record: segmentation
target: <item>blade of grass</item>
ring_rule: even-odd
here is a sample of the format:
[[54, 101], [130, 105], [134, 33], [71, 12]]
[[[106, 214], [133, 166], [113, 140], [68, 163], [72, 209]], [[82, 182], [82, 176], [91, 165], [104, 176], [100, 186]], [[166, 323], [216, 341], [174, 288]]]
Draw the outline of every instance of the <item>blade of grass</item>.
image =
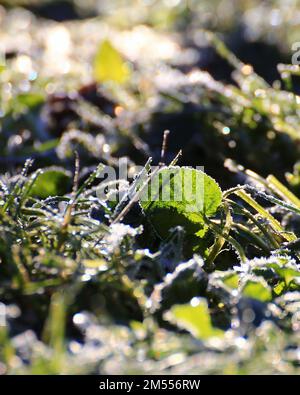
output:
[[287, 241], [292, 241], [296, 239], [296, 237], [294, 234], [286, 232], [282, 227], [280, 223], [266, 210], [258, 203], [248, 194], [244, 191], [240, 190], [238, 191], [233, 192], [238, 196], [258, 212], [262, 218], [264, 218], [270, 223], [274, 230], [284, 237]]

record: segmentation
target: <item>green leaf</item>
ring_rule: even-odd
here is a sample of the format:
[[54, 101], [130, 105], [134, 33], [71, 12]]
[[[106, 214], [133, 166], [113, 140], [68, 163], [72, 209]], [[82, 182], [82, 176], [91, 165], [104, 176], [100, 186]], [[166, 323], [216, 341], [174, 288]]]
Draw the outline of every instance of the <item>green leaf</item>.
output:
[[71, 178], [69, 173], [63, 169], [57, 168], [48, 168], [41, 173], [38, 177], [31, 190], [31, 196], [36, 196], [42, 198], [46, 198], [50, 196], [59, 196], [65, 194], [68, 190], [69, 185], [70, 187], [70, 182]]
[[232, 289], [237, 289], [239, 285], [239, 277], [238, 275], [233, 273], [228, 273], [230, 274], [225, 275], [223, 279], [223, 281], [225, 285]]
[[270, 287], [262, 280], [247, 280], [245, 284], [242, 289], [242, 292], [243, 296], [250, 298], [259, 300], [262, 302], [267, 302], [272, 300], [272, 293]]
[[282, 292], [283, 294], [286, 288], [286, 286], [285, 281], [280, 281], [273, 289], [274, 292], [276, 296], [278, 296], [282, 295]]
[[202, 298], [193, 298], [190, 304], [178, 305], [173, 306], [165, 315], [166, 319], [181, 328], [187, 330], [195, 337], [201, 339], [207, 339], [213, 337], [219, 337], [224, 335], [224, 332], [220, 329], [214, 328], [211, 323], [211, 320], [206, 300]]
[[168, 310], [173, 306], [177, 304], [186, 304], [195, 297], [205, 295], [208, 282], [207, 276], [202, 267], [203, 262], [201, 258], [194, 256], [194, 258], [178, 265], [172, 274], [169, 274], [165, 277], [163, 282], [157, 285], [153, 294], [153, 306], [156, 305], [159, 311], [164, 311]]
[[269, 267], [273, 269], [285, 282], [287, 285], [297, 277], [300, 277], [300, 272], [297, 270], [291, 267], [281, 267], [277, 264], [276, 263], [272, 264], [268, 264], [267, 267]]
[[149, 182], [148, 186], [142, 194], [140, 200], [141, 204], [154, 228], [161, 238], [167, 238], [170, 229], [178, 225], [183, 226], [187, 234], [195, 234], [199, 237], [205, 236], [206, 228], [204, 220], [204, 215], [208, 217], [215, 214], [222, 200], [222, 193], [217, 183], [210, 177], [201, 171], [186, 167], [170, 167], [162, 169], [155, 174]]
[[[268, 278], [265, 273], [268, 273], [269, 278], [274, 276], [274, 272], [283, 280], [285, 285], [288, 286], [295, 280], [300, 277], [300, 272], [294, 259], [288, 256], [273, 256], [267, 259], [263, 258], [256, 258], [251, 261], [252, 269], [255, 274], [262, 275], [268, 282]], [[276, 292], [278, 293], [279, 286]]]
[[93, 67], [95, 80], [100, 83], [104, 82], [111, 81], [121, 84], [125, 83], [130, 77], [130, 69], [128, 64], [122, 58], [120, 54], [112, 45], [109, 40], [104, 40], [100, 46], [96, 54]]

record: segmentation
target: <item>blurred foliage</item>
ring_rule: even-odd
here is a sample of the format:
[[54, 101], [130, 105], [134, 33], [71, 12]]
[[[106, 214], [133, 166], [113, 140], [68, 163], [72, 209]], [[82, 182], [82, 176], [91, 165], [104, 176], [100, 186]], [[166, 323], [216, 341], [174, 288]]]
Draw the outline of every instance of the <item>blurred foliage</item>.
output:
[[[0, 8], [0, 374], [84, 374], [115, 373], [226, 374], [299, 374], [300, 292], [299, 239], [300, 232], [299, 121], [300, 114], [299, 66], [291, 66], [291, 44], [299, 40], [300, 2], [296, 0], [280, 1], [179, 0], [151, 1], [14, 1], [5, 0]], [[182, 166], [204, 166], [210, 188], [203, 203], [214, 206], [210, 212], [200, 212], [192, 226], [206, 231], [195, 237], [189, 222], [178, 220], [178, 213], [189, 220], [185, 205], [172, 201], [162, 204], [154, 225], [149, 208], [154, 201], [138, 202], [131, 195], [141, 193], [141, 181], [151, 182], [150, 164], [161, 162], [162, 137], [165, 130], [170, 131], [164, 157], [166, 173], [172, 171], [168, 164]], [[110, 201], [108, 196], [100, 198], [95, 190], [108, 187], [102, 177], [106, 164], [117, 169], [119, 158], [128, 160], [130, 182], [123, 186], [125, 194], [121, 200]]]
[[95, 57], [94, 64], [94, 74], [95, 80], [99, 83], [106, 82], [108, 81], [122, 84], [126, 82], [130, 77], [130, 71], [127, 64], [123, 62], [120, 55], [110, 43], [107, 39], [106, 41], [102, 42]]

